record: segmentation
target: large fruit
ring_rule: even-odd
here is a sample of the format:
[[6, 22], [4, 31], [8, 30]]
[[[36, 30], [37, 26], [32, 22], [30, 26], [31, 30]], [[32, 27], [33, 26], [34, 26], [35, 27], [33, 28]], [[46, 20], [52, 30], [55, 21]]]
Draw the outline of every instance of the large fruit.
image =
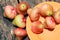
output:
[[19, 28], [15, 28], [14, 30], [14, 34], [17, 36], [22, 37], [27, 35], [27, 34], [26, 30]]
[[53, 15], [56, 22], [56, 23], [60, 23], [60, 8], [57, 12], [56, 10], [56, 14], [55, 12], [54, 15]]
[[32, 13], [28, 13], [29, 17], [30, 17], [31, 21], [37, 21], [39, 19], [40, 15], [39, 9], [37, 8], [33, 8], [31, 12]]
[[26, 25], [26, 21], [23, 15], [21, 14], [20, 14], [16, 16], [12, 23], [17, 26], [21, 28], [24, 28]]
[[9, 5], [8, 5], [6, 6], [5, 7], [4, 12], [4, 16], [10, 19], [14, 19], [15, 18], [17, 14], [16, 10], [13, 6]]
[[42, 4], [39, 9], [40, 9], [40, 14], [43, 16], [51, 16], [53, 13], [53, 8], [50, 4], [44, 3], [46, 4]]
[[32, 23], [31, 26], [31, 31], [36, 34], [39, 34], [43, 32], [44, 25], [39, 21], [36, 21]]
[[31, 7], [27, 4], [29, 3], [24, 2], [20, 2], [17, 6], [17, 8], [16, 8], [18, 13], [21, 14], [26, 15], [28, 8], [29, 8]]
[[54, 29], [56, 25], [55, 21], [53, 17], [46, 17], [46, 18], [45, 22], [47, 26], [44, 27], [51, 30], [53, 30]]

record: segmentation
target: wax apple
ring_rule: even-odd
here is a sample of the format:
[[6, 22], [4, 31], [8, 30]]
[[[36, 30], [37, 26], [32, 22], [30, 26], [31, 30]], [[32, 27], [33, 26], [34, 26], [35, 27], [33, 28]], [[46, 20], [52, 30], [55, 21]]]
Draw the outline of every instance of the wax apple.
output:
[[28, 8], [30, 8], [29, 4], [25, 2], [21, 2], [17, 5], [17, 9], [16, 7], [18, 13], [21, 14], [26, 15]]
[[21, 14], [20, 14], [16, 16], [12, 23], [12, 24], [17, 26], [21, 28], [25, 28], [26, 24], [26, 21], [23, 15]]
[[16, 10], [13, 6], [9, 5], [7, 5], [6, 7], [5, 5], [4, 13], [4, 17], [6, 17], [10, 19], [14, 19], [15, 18], [17, 14]]
[[39, 20], [40, 14], [40, 12], [38, 8], [33, 8], [31, 12], [32, 13], [28, 13], [29, 16], [31, 21], [35, 21]]
[[51, 16], [53, 13], [53, 8], [50, 4], [44, 3], [46, 4], [42, 4], [40, 7], [40, 14], [43, 16]]
[[53, 17], [46, 17], [46, 18], [45, 22], [47, 26], [44, 27], [51, 30], [53, 30], [55, 28], [56, 24], [56, 23]]
[[44, 25], [39, 21], [36, 21], [32, 23], [31, 26], [31, 31], [36, 34], [39, 34], [43, 32]]
[[23, 37], [27, 36], [27, 34], [26, 30], [19, 28], [15, 28], [13, 32], [14, 32], [14, 35], [16, 35], [17, 40], [22, 40]]

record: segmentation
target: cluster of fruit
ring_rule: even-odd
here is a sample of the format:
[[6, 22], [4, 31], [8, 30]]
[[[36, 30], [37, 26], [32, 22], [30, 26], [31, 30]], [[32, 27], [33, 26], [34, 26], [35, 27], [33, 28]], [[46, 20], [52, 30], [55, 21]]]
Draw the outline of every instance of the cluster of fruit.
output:
[[44, 29], [52, 31], [55, 29], [56, 25], [60, 24], [60, 9], [54, 10], [52, 6], [50, 4], [46, 3], [44, 5], [43, 3], [40, 7], [40, 8], [35, 7], [31, 9], [30, 9], [27, 11], [30, 19], [32, 23], [31, 26], [31, 31], [34, 33], [39, 34], [43, 32], [43, 28]]
[[13, 30], [15, 31], [13, 31], [16, 36], [21, 37], [28, 35], [27, 34], [26, 30], [24, 29], [26, 26], [26, 20], [24, 16], [27, 14], [27, 10], [30, 8], [28, 4], [25, 2], [20, 2], [15, 9], [13, 6], [9, 5], [5, 6], [4, 13], [4, 17], [11, 19], [12, 19], [12, 24], [18, 27]]

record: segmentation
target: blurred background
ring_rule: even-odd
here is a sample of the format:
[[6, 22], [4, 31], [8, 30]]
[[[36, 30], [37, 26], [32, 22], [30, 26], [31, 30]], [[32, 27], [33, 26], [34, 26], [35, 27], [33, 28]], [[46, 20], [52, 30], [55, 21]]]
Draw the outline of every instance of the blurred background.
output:
[[60, 0], [0, 0], [0, 4], [2, 4], [4, 6], [10, 4], [8, 5], [12, 5], [16, 7], [17, 4], [22, 1], [28, 2], [31, 6], [31, 7], [39, 3], [46, 1], [55, 1], [60, 2]]

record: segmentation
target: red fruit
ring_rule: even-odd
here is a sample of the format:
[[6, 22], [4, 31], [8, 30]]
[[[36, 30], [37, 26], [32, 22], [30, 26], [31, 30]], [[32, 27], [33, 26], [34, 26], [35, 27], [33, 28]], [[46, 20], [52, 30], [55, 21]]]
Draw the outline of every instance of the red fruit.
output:
[[29, 8], [31, 7], [27, 4], [29, 3], [24, 2], [20, 2], [17, 6], [17, 8], [16, 8], [18, 13], [21, 14], [26, 15], [28, 8]]
[[12, 22], [12, 24], [21, 28], [25, 28], [26, 24], [26, 19], [25, 21], [24, 15], [20, 14], [19, 15], [18, 14]]
[[45, 24], [45, 18], [41, 16], [40, 15], [39, 21], [43, 24]]
[[14, 30], [14, 34], [19, 37], [22, 37], [27, 35], [27, 34], [26, 30], [19, 28], [15, 28]]
[[44, 3], [46, 4], [42, 4], [40, 7], [40, 14], [43, 16], [51, 16], [53, 13], [53, 8], [50, 4]]
[[46, 18], [45, 22], [47, 26], [45, 28], [53, 30], [54, 29], [56, 25], [55, 21], [53, 17], [46, 17]]
[[32, 9], [30, 7], [27, 11], [27, 13], [30, 17], [30, 15], [32, 11]]
[[13, 6], [9, 5], [7, 5], [4, 10], [4, 16], [10, 19], [14, 19], [17, 14], [16, 10]]
[[37, 21], [39, 19], [40, 15], [39, 9], [37, 8], [33, 8], [31, 12], [31, 14], [28, 14], [32, 22], [33, 21]]
[[56, 23], [60, 23], [60, 10], [59, 10], [55, 13], [53, 14], [55, 15], [53, 15], [56, 22]]
[[31, 31], [36, 34], [39, 34], [43, 32], [43, 28], [44, 26], [40, 21], [36, 21], [32, 23], [31, 26]]

